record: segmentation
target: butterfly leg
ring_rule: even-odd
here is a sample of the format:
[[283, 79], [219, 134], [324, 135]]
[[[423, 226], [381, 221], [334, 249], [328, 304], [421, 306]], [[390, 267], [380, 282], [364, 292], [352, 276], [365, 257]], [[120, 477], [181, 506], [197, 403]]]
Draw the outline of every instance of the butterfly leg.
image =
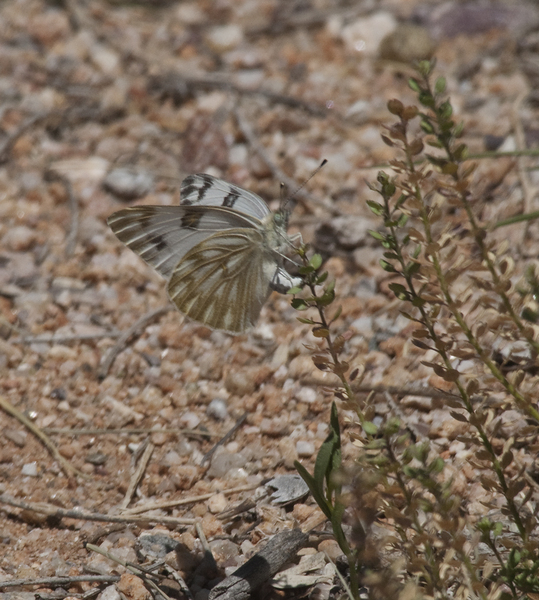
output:
[[289, 274], [285, 269], [278, 267], [275, 271], [272, 279], [269, 284], [271, 289], [278, 292], [278, 293], [285, 294], [293, 287], [299, 287], [303, 286], [304, 282], [302, 278], [298, 277], [294, 277]]

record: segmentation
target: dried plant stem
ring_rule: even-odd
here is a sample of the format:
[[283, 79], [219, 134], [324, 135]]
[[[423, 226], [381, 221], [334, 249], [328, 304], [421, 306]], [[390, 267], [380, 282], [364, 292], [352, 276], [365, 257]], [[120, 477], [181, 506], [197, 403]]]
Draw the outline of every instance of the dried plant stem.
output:
[[[539, 422], [539, 414], [536, 409], [530, 406], [511, 383], [506, 379], [495, 364], [490, 359], [472, 332], [457, 306], [450, 292], [449, 285], [444, 273], [438, 253], [434, 250], [429, 253], [445, 302], [453, 317], [465, 335], [476, 351], [479, 357], [495, 377], [526, 411], [531, 416]], [[509, 509], [516, 525], [523, 540], [527, 540], [528, 536], [517, 506], [509, 490], [502, 465], [478, 417], [465, 387], [460, 380], [461, 379], [457, 371], [454, 383], [459, 391], [464, 407], [471, 416], [470, 422], [475, 428], [484, 447], [488, 452]], [[434, 322], [424, 307], [420, 305], [419, 310], [422, 317], [422, 322], [427, 329], [430, 337], [435, 342], [437, 351], [448, 371], [454, 372], [450, 359], [436, 331]], [[416, 182], [415, 189], [415, 197], [419, 204], [420, 219], [425, 231], [427, 245], [431, 248], [435, 248], [435, 241], [433, 236], [427, 206], [426, 208], [420, 186]], [[412, 176], [417, 174], [412, 158], [412, 153], [406, 134], [403, 138], [404, 149], [407, 160], [407, 167]], [[406, 275], [405, 262], [401, 252], [397, 252], [408, 285], [414, 297], [421, 297], [415, 290], [414, 281], [412, 275]], [[392, 234], [396, 236], [396, 232], [393, 227]]]
[[50, 438], [36, 425], [22, 413], [17, 409], [4, 397], [0, 395], [0, 408], [18, 420], [45, 445], [54, 459], [58, 461], [67, 476], [77, 475], [85, 479], [90, 479], [89, 475], [81, 472], [64, 458], [60, 453]]
[[[479, 226], [476, 219], [466, 192], [462, 190], [457, 186], [456, 190], [458, 199], [465, 210], [475, 240], [480, 250], [481, 256], [491, 275], [497, 294], [501, 299], [505, 310], [522, 335], [534, 350], [537, 355], [539, 351], [539, 343], [534, 338], [533, 329], [525, 326], [520, 318], [516, 313], [510, 300], [504, 290], [502, 281], [485, 243], [484, 229]], [[505, 385], [501, 379], [505, 379], [494, 364], [488, 364], [493, 361], [484, 362], [494, 375], [517, 401], [525, 408], [527, 404], [517, 390], [508, 381]], [[453, 151], [450, 139], [446, 136], [438, 136], [438, 137], [449, 160], [455, 164], [460, 162]], [[539, 422], [539, 412], [530, 407], [529, 415]], [[429, 78], [425, 78], [424, 82], [429, 92], [434, 95]], [[456, 184], [462, 179], [457, 170], [453, 175]], [[409, 162], [413, 170], [413, 164], [409, 155]], [[477, 349], [473, 341], [469, 338], [470, 343]], [[479, 355], [484, 360], [483, 353]], [[462, 329], [467, 335], [466, 330]]]

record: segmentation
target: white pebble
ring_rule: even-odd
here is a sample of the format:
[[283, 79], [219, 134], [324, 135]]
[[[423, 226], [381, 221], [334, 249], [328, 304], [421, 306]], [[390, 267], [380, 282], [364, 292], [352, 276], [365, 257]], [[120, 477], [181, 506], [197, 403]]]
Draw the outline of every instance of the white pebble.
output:
[[208, 509], [212, 514], [217, 514], [225, 510], [228, 503], [226, 496], [222, 493], [218, 493], [209, 498], [207, 503]]
[[181, 426], [190, 429], [196, 429], [201, 421], [200, 417], [196, 413], [192, 412], [185, 412], [180, 419]]
[[28, 463], [24, 464], [21, 471], [23, 475], [29, 476], [32, 477], [37, 477], [38, 473], [37, 464], [36, 462], [31, 462], [33, 463]]
[[317, 393], [313, 388], [307, 387], [301, 387], [294, 395], [297, 400], [304, 403], [311, 404], [315, 401], [317, 397]]
[[228, 414], [227, 406], [225, 401], [221, 399], [215, 399], [211, 401], [206, 410], [207, 415], [219, 421], [221, 421], [227, 418]]
[[314, 443], [306, 441], [298, 441], [296, 444], [296, 450], [299, 457], [308, 457], [312, 456], [315, 452], [315, 448]]
[[110, 585], [104, 589], [102, 593], [98, 595], [97, 600], [121, 600], [121, 597], [115, 586], [116, 585]]
[[228, 51], [238, 46], [243, 41], [243, 31], [238, 25], [230, 24], [231, 25], [218, 26], [211, 29], [206, 37], [207, 43], [211, 46], [214, 51]]

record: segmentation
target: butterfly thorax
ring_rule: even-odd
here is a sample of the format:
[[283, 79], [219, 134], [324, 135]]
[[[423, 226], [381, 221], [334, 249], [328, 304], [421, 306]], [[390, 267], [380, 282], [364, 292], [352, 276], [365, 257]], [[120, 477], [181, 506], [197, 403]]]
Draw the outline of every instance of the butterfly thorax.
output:
[[287, 234], [287, 215], [280, 212], [270, 213], [263, 218], [262, 223], [265, 234], [265, 238], [268, 248], [280, 255], [283, 250], [289, 248], [290, 244]]

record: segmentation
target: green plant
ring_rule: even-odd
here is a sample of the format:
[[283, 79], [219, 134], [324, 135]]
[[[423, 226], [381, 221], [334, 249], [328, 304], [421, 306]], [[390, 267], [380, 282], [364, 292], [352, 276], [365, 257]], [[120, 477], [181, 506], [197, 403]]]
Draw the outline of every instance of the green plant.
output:
[[[328, 461], [329, 437], [319, 460], [324, 469], [316, 468], [312, 476], [300, 469], [320, 507], [330, 519], [337, 539], [347, 532], [347, 543], [339, 542], [361, 582], [369, 587], [371, 597], [498, 598], [524, 598], [539, 593], [539, 543], [534, 505], [535, 484], [525, 476], [526, 462], [521, 452], [527, 438], [536, 449], [538, 414], [535, 399], [537, 353], [535, 271], [528, 269], [526, 285], [516, 290], [515, 279], [525, 271], [508, 249], [489, 234], [493, 227], [480, 220], [481, 198], [476, 196], [474, 178], [476, 165], [467, 161], [468, 149], [461, 139], [464, 127], [455, 121], [443, 76], [432, 82], [434, 64], [424, 61], [418, 66], [418, 77], [409, 81], [420, 107], [393, 100], [387, 106], [397, 121], [387, 128], [383, 140], [403, 157], [391, 160], [392, 176], [382, 171], [372, 188], [381, 199], [368, 201], [369, 209], [381, 219], [382, 229], [372, 233], [385, 250], [382, 265], [392, 280], [389, 287], [402, 304], [402, 313], [416, 326], [412, 342], [431, 356], [422, 362], [455, 391], [445, 399], [453, 417], [463, 426], [459, 439], [471, 453], [468, 462], [476, 472], [485, 491], [484, 506], [498, 518], [480, 520], [467, 513], [466, 500], [456, 493], [450, 469], [427, 439], [414, 439], [402, 419], [392, 416], [374, 426], [372, 404], [353, 391], [357, 369], [348, 376], [349, 364], [342, 357], [348, 336], [331, 331], [338, 314], [328, 320], [325, 314], [335, 298], [335, 285], [326, 283], [327, 274], [318, 275], [322, 262], [316, 255], [308, 261], [305, 247], [299, 250], [309, 294], [292, 300], [297, 310], [314, 309], [318, 317], [299, 319], [313, 327], [313, 335], [326, 341], [325, 349], [312, 348], [315, 367], [333, 372], [340, 380], [334, 395], [358, 415], [357, 429], [351, 433], [359, 447], [351, 506], [364, 533], [356, 538], [342, 526], [342, 501], [337, 462]], [[514, 436], [502, 432], [503, 414], [511, 408], [529, 423]], [[381, 520], [394, 532], [386, 540], [375, 539], [371, 527]], [[490, 552], [479, 552], [480, 541]]]

